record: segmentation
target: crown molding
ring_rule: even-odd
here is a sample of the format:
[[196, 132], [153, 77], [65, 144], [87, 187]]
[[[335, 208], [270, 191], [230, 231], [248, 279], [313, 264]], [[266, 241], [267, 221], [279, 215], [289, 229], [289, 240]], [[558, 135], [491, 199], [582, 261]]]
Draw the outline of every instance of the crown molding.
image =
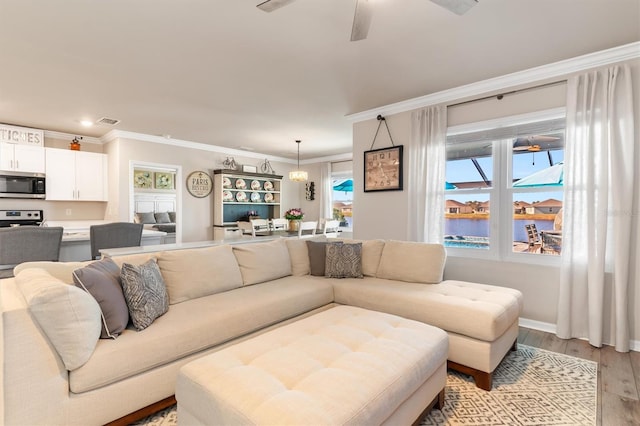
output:
[[82, 137], [82, 143], [103, 144], [103, 142], [98, 138], [76, 134], [72, 134], [60, 132], [55, 131], [43, 130], [45, 138], [60, 139], [64, 140], [67, 139], [70, 141], [77, 136]]
[[263, 159], [267, 159], [270, 161], [275, 161], [292, 164], [296, 164], [298, 160], [254, 152], [241, 150], [219, 146], [190, 141], [132, 132], [119, 130], [112, 130], [100, 138], [103, 143], [107, 143], [117, 139], [128, 139], [161, 144], [184, 148], [194, 149], [219, 153], [232, 156], [239, 156], [248, 158]]
[[353, 155], [350, 151], [349, 153], [338, 154], [324, 157], [312, 158], [314, 159], [301, 160], [300, 163], [301, 165], [314, 164], [325, 162], [333, 162], [348, 161], [353, 159]]
[[490, 92], [502, 90], [512, 87], [560, 77], [565, 77], [571, 74], [589, 69], [640, 58], [640, 41], [628, 44], [533, 68], [481, 81], [419, 97], [356, 113], [345, 116], [350, 122], [359, 122], [374, 119], [379, 115], [390, 115], [409, 111], [429, 106], [456, 102], [462, 99], [486, 94]]

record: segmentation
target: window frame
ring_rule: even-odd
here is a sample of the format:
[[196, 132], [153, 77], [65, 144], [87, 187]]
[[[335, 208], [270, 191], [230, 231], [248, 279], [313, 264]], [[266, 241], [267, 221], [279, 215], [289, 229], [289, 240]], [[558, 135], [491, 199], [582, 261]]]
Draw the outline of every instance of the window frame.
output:
[[[449, 256], [503, 261], [532, 264], [559, 266], [561, 256], [555, 256], [532, 253], [513, 251], [513, 192], [521, 193], [550, 192], [548, 188], [514, 188], [512, 182], [508, 182], [510, 176], [513, 176], [513, 157], [511, 144], [505, 143], [505, 139], [497, 139], [492, 142], [493, 169], [492, 188], [455, 189], [455, 194], [488, 194], [491, 206], [498, 205], [497, 209], [491, 208], [489, 219], [489, 249], [482, 249], [445, 247]], [[460, 134], [484, 131], [505, 127], [564, 118], [566, 117], [566, 107], [557, 108], [454, 126], [447, 128], [447, 137]], [[445, 190], [445, 200], [451, 192]], [[500, 220], [506, 217], [510, 220]], [[561, 192], [566, 192], [564, 187]]]

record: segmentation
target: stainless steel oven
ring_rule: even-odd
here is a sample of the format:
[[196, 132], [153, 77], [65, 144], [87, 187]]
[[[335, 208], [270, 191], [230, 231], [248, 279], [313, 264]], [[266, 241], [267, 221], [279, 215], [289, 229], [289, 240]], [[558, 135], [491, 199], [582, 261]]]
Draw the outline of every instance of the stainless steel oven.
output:
[[46, 194], [45, 191], [45, 175], [38, 173], [8, 172], [0, 171], [0, 198], [27, 198], [44, 199]]
[[0, 210], [0, 228], [19, 226], [40, 226], [44, 220], [42, 210]]

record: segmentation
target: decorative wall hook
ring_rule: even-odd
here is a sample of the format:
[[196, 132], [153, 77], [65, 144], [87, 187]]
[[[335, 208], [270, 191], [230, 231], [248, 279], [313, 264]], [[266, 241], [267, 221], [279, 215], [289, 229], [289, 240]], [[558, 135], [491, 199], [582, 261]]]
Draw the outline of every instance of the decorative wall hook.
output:
[[374, 146], [380, 127], [383, 123], [384, 123], [388, 133], [392, 146], [395, 146], [391, 135], [390, 130], [385, 118], [381, 115], [377, 115], [377, 119], [379, 122], [378, 126], [371, 145], [370, 150], [372, 150]]

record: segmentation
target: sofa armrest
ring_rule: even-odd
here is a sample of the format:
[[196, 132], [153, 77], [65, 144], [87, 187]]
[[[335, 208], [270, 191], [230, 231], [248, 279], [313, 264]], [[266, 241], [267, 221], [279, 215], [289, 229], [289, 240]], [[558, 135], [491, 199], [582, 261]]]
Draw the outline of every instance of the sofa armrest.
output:
[[[7, 279], [0, 282], [1, 331], [0, 355], [3, 367], [2, 380], [3, 394], [0, 424], [36, 424], [38, 419], [49, 417], [52, 423], [65, 422], [60, 416], [60, 402], [68, 399], [69, 392], [68, 373], [52, 345], [29, 313], [25, 300], [16, 285], [14, 279]], [[3, 391], [10, 388], [10, 392]]]

